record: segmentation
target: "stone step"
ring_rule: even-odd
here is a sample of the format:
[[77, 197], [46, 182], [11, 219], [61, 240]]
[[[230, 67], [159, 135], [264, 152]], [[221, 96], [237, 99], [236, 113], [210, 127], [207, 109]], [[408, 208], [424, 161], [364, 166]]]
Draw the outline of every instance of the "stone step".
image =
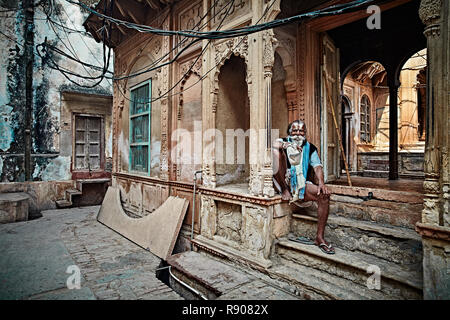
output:
[[71, 206], [72, 206], [72, 202], [69, 201], [65, 199], [61, 199], [63, 200], [56, 200], [56, 204], [57, 208], [67, 208]]
[[82, 192], [80, 190], [76, 189], [68, 189], [64, 192], [66, 192], [66, 196], [67, 195], [70, 197], [77, 195], [82, 195]]
[[[406, 228], [390, 226], [383, 226], [373, 222], [355, 220], [344, 217], [334, 215], [330, 215], [325, 230], [325, 236], [328, 242], [332, 243], [336, 247], [352, 251], [357, 251], [375, 256], [395, 263], [407, 265], [422, 264], [422, 244], [421, 237], [413, 230]], [[314, 239], [316, 235], [317, 227], [317, 218], [312, 216], [299, 214], [292, 214], [292, 221], [290, 229], [294, 236], [304, 236]]]
[[[414, 229], [417, 222], [421, 220], [421, 214], [423, 207], [423, 194], [415, 192], [393, 191], [394, 190], [379, 189], [367, 187], [353, 187], [338, 185], [327, 185], [332, 193], [330, 200], [330, 213], [358, 220], [371, 221], [386, 225], [397, 226]], [[303, 212], [308, 213], [308, 209]], [[371, 192], [371, 197], [368, 196]]]
[[269, 276], [273, 279], [284, 282], [290, 287], [290, 291], [295, 291], [291, 288], [294, 287], [297, 294], [304, 299], [323, 300], [388, 300], [392, 298], [380, 291], [375, 289], [370, 289], [366, 286], [361, 285], [349, 280], [309, 267], [284, 259], [275, 265], [268, 270]]
[[192, 251], [187, 251], [170, 256], [166, 261], [171, 268], [170, 273], [170, 282], [173, 288], [183, 296], [190, 299], [195, 298], [190, 296], [179, 284], [178, 279], [198, 292], [197, 296], [201, 295], [209, 300], [218, 298], [238, 288], [251, 283], [256, 280], [254, 277], [234, 267], [217, 260], [213, 259], [209, 256]]
[[276, 252], [281, 259], [291, 261], [301, 265], [325, 272], [351, 281], [363, 286], [367, 285], [368, 278], [376, 276], [376, 271], [370, 270], [379, 270], [380, 274], [381, 292], [393, 299], [422, 299], [422, 265], [417, 265], [416, 269], [403, 266], [376, 257], [371, 255], [335, 248], [336, 253], [332, 255], [324, 253], [315, 245], [306, 245], [284, 239], [277, 242]]

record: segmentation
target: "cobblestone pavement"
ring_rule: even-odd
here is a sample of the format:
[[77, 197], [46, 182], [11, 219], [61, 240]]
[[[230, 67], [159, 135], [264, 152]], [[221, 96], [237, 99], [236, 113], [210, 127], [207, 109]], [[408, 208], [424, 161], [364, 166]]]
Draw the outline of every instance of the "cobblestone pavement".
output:
[[[42, 211], [43, 217], [35, 220], [0, 225], [0, 300], [153, 300], [184, 300], [180, 295], [156, 277], [156, 271], [161, 263], [161, 259], [132, 242], [100, 223], [96, 219], [100, 206], [74, 208]], [[290, 300], [299, 298], [276, 285], [270, 285], [267, 281], [236, 267], [235, 271], [251, 280], [226, 291], [218, 300]], [[68, 284], [74, 284], [76, 267], [80, 272], [80, 289], [69, 289]]]
[[[169, 287], [156, 278], [155, 274], [160, 262], [159, 258], [126, 239], [95, 220], [100, 206], [87, 207], [42, 211], [43, 217], [36, 220], [0, 225], [0, 299], [66, 299], [70, 300], [83, 299], [138, 299], [153, 300], [157, 299], [178, 300], [182, 298]], [[68, 289], [67, 283], [73, 284], [76, 273], [70, 266], [78, 266], [81, 276], [80, 289]]]

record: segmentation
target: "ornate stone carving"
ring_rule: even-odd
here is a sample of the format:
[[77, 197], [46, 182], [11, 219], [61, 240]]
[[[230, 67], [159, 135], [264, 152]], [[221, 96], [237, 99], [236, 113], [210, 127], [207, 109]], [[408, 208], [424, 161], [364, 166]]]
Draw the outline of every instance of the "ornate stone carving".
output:
[[201, 222], [201, 229], [200, 233], [207, 238], [212, 239], [216, 231], [216, 227], [217, 217], [215, 201], [211, 197], [201, 196], [201, 218], [200, 216]]
[[[203, 3], [204, 2], [200, 1], [186, 10], [180, 13], [179, 18], [179, 30], [199, 30], [202, 24], [201, 19], [203, 12]], [[193, 39], [180, 36], [177, 36], [177, 43], [180, 43], [179, 50], [183, 49], [186, 45], [192, 41]]]
[[262, 258], [264, 257], [264, 250], [266, 247], [266, 238], [268, 231], [267, 225], [268, 221], [266, 212], [263, 208], [251, 207], [246, 207], [244, 212], [245, 212], [243, 219], [243, 227], [242, 225], [243, 233], [242, 241], [243, 246], [247, 248], [251, 253]]
[[304, 86], [305, 78], [305, 73], [306, 65], [305, 67], [306, 46], [306, 42], [302, 39], [306, 39], [306, 30], [305, 26], [301, 26], [299, 29], [298, 39], [300, 39], [300, 46], [298, 56], [298, 82], [297, 86], [298, 94], [298, 104], [299, 114], [298, 118], [304, 121], [305, 119], [305, 84]]
[[424, 33], [426, 37], [434, 37], [440, 35], [440, 13], [442, 4], [442, 0], [422, 0], [420, 6], [419, 11], [419, 15], [422, 21], [426, 26]]
[[242, 207], [239, 205], [225, 202], [218, 202], [217, 205], [216, 235], [232, 241], [237, 244], [241, 243], [242, 213]]
[[249, 192], [253, 195], [260, 195], [263, 193], [263, 189], [261, 175], [260, 171], [257, 165], [251, 165], [250, 168], [249, 188]]
[[244, 37], [239, 37], [228, 40], [220, 43], [214, 46], [214, 52], [216, 68], [220, 69], [228, 58], [233, 54], [241, 57], [245, 59], [246, 64], [248, 65], [248, 36], [242, 36]]
[[270, 69], [271, 69], [274, 63], [274, 56], [275, 50], [279, 43], [277, 39], [275, 38], [274, 34], [273, 29], [269, 29], [264, 31], [263, 32], [263, 64], [264, 68], [270, 67]]
[[218, 1], [212, 10], [213, 10], [212, 17], [213, 15], [212, 27], [217, 27], [221, 22], [222, 26], [229, 21], [236, 20], [237, 17], [242, 16], [250, 12], [251, 6], [251, 0], [236, 0], [233, 2], [226, 0], [218, 0]]
[[436, 196], [439, 192], [440, 186], [439, 187], [439, 183], [436, 179], [435, 181], [425, 180], [423, 184], [424, 188], [424, 192], [427, 194], [436, 194]]
[[419, 16], [423, 23], [427, 25], [433, 24], [435, 23], [439, 20], [440, 16], [441, 8], [442, 4], [442, 0], [422, 0], [420, 4], [419, 12]]

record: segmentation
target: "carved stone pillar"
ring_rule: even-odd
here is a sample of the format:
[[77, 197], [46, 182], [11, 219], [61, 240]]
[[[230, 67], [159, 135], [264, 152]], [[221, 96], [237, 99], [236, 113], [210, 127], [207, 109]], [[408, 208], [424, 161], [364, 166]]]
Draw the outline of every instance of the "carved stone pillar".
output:
[[389, 98], [389, 180], [398, 180], [398, 106], [397, 102], [399, 83], [395, 77], [393, 72], [388, 72]]
[[441, 22], [440, 15], [442, 0], [423, 0], [420, 6], [419, 15], [426, 27], [424, 33], [427, 38], [427, 46], [428, 50], [427, 57], [428, 68], [427, 69], [427, 103], [426, 120], [427, 124], [426, 129], [426, 143], [424, 159], [424, 173], [425, 175], [424, 188], [425, 195], [424, 200], [424, 207], [422, 215], [422, 222], [425, 223], [439, 225], [440, 217], [439, 203], [440, 183], [439, 184], [440, 174], [439, 170], [440, 164], [439, 119], [442, 115], [439, 114], [439, 102], [441, 75], [442, 64], [441, 49], [442, 45], [439, 43], [444, 40], [440, 37], [441, 29]]
[[294, 88], [294, 91], [288, 91], [286, 92], [286, 96], [288, 111], [288, 115], [289, 123], [293, 122], [294, 120], [298, 119], [298, 108], [297, 97], [297, 93]]
[[450, 228], [448, 220], [448, 191], [449, 187], [448, 180], [448, 146], [449, 142], [448, 123], [448, 92], [449, 88], [447, 75], [449, 71], [448, 52], [450, 48], [448, 43], [449, 31], [448, 21], [449, 17], [449, 2], [440, 0], [422, 0], [419, 11], [419, 16], [426, 26], [424, 33], [427, 38], [427, 95], [426, 128], [426, 143], [424, 159], [424, 171], [425, 175], [424, 188], [424, 207], [422, 213], [422, 222], [416, 224], [416, 230], [422, 235], [423, 249], [423, 287], [424, 299], [450, 299], [450, 238]]
[[[172, 98], [167, 96], [161, 99], [161, 139], [160, 162], [160, 179], [167, 181], [170, 179], [170, 142], [170, 126], [171, 118], [170, 109]], [[169, 85], [171, 81], [170, 77], [172, 65], [161, 67], [159, 79], [159, 89], [161, 93], [169, 92]], [[171, 48], [171, 40], [167, 37], [162, 38], [161, 55], [163, 55], [170, 52]], [[170, 19], [165, 19], [162, 26], [167, 30], [170, 26]]]
[[271, 29], [264, 32], [263, 39], [264, 42], [263, 49], [264, 85], [265, 103], [265, 109], [264, 113], [265, 117], [265, 122], [264, 126], [265, 132], [265, 152], [263, 170], [263, 196], [268, 197], [274, 196], [273, 181], [272, 156], [272, 139], [271, 135], [272, 123], [272, 103], [271, 105], [272, 97], [271, 86], [272, 80], [275, 48], [277, 44], [277, 42], [272, 29]]

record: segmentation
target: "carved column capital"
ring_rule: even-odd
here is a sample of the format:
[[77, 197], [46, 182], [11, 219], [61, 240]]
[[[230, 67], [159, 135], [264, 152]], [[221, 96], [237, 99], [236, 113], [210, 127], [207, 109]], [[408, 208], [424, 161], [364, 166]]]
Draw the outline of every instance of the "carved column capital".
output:
[[428, 25], [432, 24], [437, 23], [440, 17], [441, 8], [442, 4], [442, 0], [422, 0], [420, 4], [419, 12], [419, 16], [423, 23], [428, 26]]
[[440, 16], [441, 12], [442, 0], [422, 0], [420, 4], [419, 12], [419, 16], [422, 21], [426, 26], [424, 33], [426, 37], [433, 36], [440, 36]]

